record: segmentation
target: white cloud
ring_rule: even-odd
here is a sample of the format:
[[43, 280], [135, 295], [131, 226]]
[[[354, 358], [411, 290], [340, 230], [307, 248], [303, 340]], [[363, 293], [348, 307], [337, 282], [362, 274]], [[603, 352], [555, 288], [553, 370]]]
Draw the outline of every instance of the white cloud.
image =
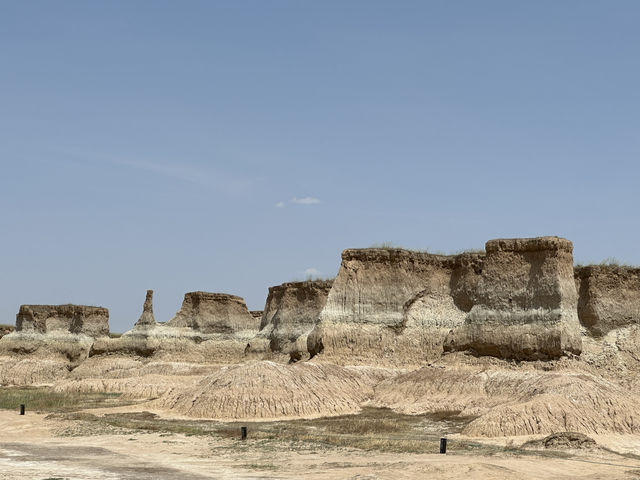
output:
[[307, 276], [318, 276], [322, 273], [321, 272], [314, 268], [307, 268], [303, 273]]
[[294, 197], [291, 201], [292, 203], [304, 205], [319, 204], [320, 202], [321, 201], [317, 198], [311, 197], [305, 197], [300, 198]]
[[285, 206], [285, 202], [279, 201], [281, 202], [276, 203], [275, 206], [277, 208], [284, 208]]

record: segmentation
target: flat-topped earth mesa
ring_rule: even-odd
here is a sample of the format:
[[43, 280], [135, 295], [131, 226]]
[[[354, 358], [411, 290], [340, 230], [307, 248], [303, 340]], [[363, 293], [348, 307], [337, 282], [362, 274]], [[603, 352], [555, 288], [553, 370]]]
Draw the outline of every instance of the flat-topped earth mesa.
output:
[[60, 333], [82, 334], [92, 337], [106, 336], [110, 333], [108, 324], [109, 314], [107, 308], [81, 305], [65, 304], [67, 305], [21, 305], [16, 318], [16, 331], [21, 332], [45, 333], [62, 332]]
[[308, 337], [308, 350], [312, 356], [319, 355], [341, 363], [403, 365], [417, 365], [441, 355], [443, 341], [450, 329], [462, 323], [471, 303], [472, 294], [483, 256], [479, 254], [466, 254], [447, 256], [389, 248], [351, 249], [343, 251], [341, 265], [317, 324]]
[[576, 306], [578, 300], [573, 271], [572, 242], [555, 236], [530, 239], [504, 239], [488, 241], [486, 245], [486, 255], [474, 294], [474, 303], [463, 324], [453, 330], [445, 342], [445, 350], [468, 350], [481, 355], [490, 355], [502, 358], [525, 359], [529, 360], [557, 358], [567, 354], [580, 354], [582, 346], [579, 320]]

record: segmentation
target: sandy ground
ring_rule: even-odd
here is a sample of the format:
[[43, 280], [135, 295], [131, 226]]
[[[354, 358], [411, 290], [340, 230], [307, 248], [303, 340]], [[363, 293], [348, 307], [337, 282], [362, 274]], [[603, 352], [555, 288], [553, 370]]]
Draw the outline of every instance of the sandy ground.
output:
[[[97, 434], [78, 436], [59, 436], [73, 422], [45, 419], [43, 415], [31, 413], [21, 417], [13, 411], [0, 411], [0, 479], [49, 479], [53, 478], [76, 479], [183, 479], [226, 478], [249, 479], [299, 479], [303, 474], [306, 479], [413, 479], [417, 478], [464, 479], [640, 479], [640, 460], [600, 451], [577, 454], [571, 458], [552, 458], [542, 455], [513, 456], [505, 453], [489, 456], [447, 454], [439, 455], [384, 453], [311, 445], [294, 445], [269, 441], [248, 440], [244, 442], [231, 439], [151, 433]], [[618, 438], [619, 446], [630, 445], [640, 445], [638, 439]]]

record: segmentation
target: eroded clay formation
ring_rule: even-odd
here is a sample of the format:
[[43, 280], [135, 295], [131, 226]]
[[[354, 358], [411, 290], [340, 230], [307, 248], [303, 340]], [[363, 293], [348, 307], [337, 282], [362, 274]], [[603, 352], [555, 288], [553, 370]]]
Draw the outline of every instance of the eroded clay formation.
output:
[[14, 332], [4, 336], [0, 340], [0, 355], [4, 353], [24, 355], [36, 355], [40, 357], [53, 358], [75, 365], [87, 358], [92, 344], [97, 339], [109, 339], [109, 313], [106, 308], [90, 306], [66, 304], [68, 305], [22, 305], [16, 317], [16, 327]]
[[183, 303], [179, 311], [166, 325], [170, 327], [190, 328], [206, 334], [239, 334], [246, 331], [256, 333], [261, 322], [250, 314], [244, 300], [240, 297], [232, 295], [219, 293], [212, 293], [199, 291], [185, 294]]
[[356, 413], [366, 405], [412, 414], [459, 412], [470, 420], [461, 433], [472, 436], [545, 435], [569, 429], [583, 434], [640, 433], [640, 409], [635, 400], [640, 393], [640, 269], [608, 265], [573, 267], [572, 242], [558, 237], [535, 238], [489, 240], [485, 252], [439, 255], [394, 248], [345, 249], [338, 274], [334, 281], [292, 282], [270, 288], [264, 312], [250, 312], [242, 298], [222, 293], [188, 292], [175, 316], [166, 323], [156, 321], [153, 314], [153, 291], [147, 291], [141, 315], [133, 328], [118, 338], [109, 338], [107, 309], [81, 306], [22, 306], [16, 320], [16, 331], [0, 338], [0, 385], [52, 385], [60, 392], [119, 392], [126, 398], [147, 401], [144, 407], [196, 418], [239, 419], [298, 418]]
[[582, 267], [577, 267], [575, 273], [576, 283], [579, 294], [578, 315], [581, 323], [593, 334], [597, 336], [606, 335], [609, 331], [619, 328], [640, 323], [640, 268], [636, 268], [614, 265], [593, 265]]
[[255, 352], [269, 352], [287, 354], [292, 362], [308, 357], [307, 344], [307, 337], [315, 325], [326, 303], [333, 281], [329, 280], [290, 282], [269, 288], [267, 299], [261, 320], [260, 331], [256, 337], [251, 341], [250, 349]]
[[442, 344], [447, 333], [462, 323], [473, 302], [475, 287], [482, 262], [482, 255], [472, 253], [448, 256], [394, 249], [351, 249], [343, 251], [340, 269], [318, 323], [308, 337], [308, 350], [313, 355], [321, 354], [355, 363], [367, 363], [374, 361], [389, 363], [421, 362], [442, 353]]
[[421, 365], [448, 352], [463, 351], [473, 355], [522, 360], [544, 360], [580, 354], [584, 334], [596, 337], [640, 322], [640, 269], [606, 266], [573, 267], [572, 243], [559, 237], [488, 240], [485, 252], [439, 255], [394, 248], [346, 249], [335, 281], [290, 282], [270, 288], [263, 313], [249, 311], [241, 296], [198, 291], [186, 293], [180, 310], [167, 323], [157, 323], [153, 314], [153, 291], [147, 291], [142, 313], [134, 327], [118, 339], [108, 338], [108, 311], [102, 307], [23, 305], [17, 316], [16, 331], [0, 340], [0, 350], [29, 353], [35, 350], [20, 340], [63, 335], [79, 335], [90, 347], [88, 356], [122, 354], [144, 356], [165, 355], [201, 362], [236, 362], [246, 358], [273, 358], [281, 354], [290, 361], [312, 358], [353, 365]]
[[555, 358], [568, 354], [581, 354], [581, 335], [577, 312], [577, 295], [573, 274], [572, 245], [570, 241], [556, 237], [543, 237], [532, 239], [510, 239], [489, 241], [486, 245], [486, 257], [476, 286], [474, 305], [466, 316], [463, 324], [454, 329], [447, 339], [445, 349], [450, 350], [467, 350], [482, 355], [528, 360]]
[[140, 317], [134, 326], [135, 327], [151, 327], [156, 325], [156, 324], [153, 312], [153, 290], [147, 290], [146, 295], [145, 301], [143, 307], [143, 311]]
[[181, 307], [174, 317], [166, 323], [156, 323], [153, 317], [152, 291], [148, 290], [145, 300], [142, 315], [132, 330], [124, 333], [120, 338], [97, 341], [93, 344], [90, 356], [121, 354], [139, 355], [145, 357], [174, 358], [178, 357], [186, 361], [230, 363], [242, 360], [248, 342], [255, 336], [259, 329], [260, 319], [250, 314], [244, 301], [241, 297], [228, 294], [197, 291], [186, 293]]
[[107, 308], [79, 305], [66, 304], [68, 305], [21, 305], [16, 318], [16, 331], [40, 333], [47, 333], [60, 332], [76, 334], [82, 334], [92, 337], [105, 336], [109, 334], [109, 327], [108, 323], [109, 315]]

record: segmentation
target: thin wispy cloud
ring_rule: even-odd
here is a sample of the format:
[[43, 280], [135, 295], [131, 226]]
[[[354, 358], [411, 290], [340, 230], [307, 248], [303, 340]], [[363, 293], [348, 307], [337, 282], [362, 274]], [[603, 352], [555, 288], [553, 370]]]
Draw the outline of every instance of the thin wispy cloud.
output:
[[251, 178], [240, 176], [205, 166], [198, 166], [186, 163], [151, 161], [122, 156], [99, 153], [89, 153], [67, 152], [80, 160], [101, 163], [107, 163], [146, 172], [173, 180], [202, 186], [226, 193], [234, 194], [246, 192], [252, 187], [254, 182]]
[[313, 205], [321, 203], [320, 199], [313, 197], [307, 196], [305, 197], [294, 197], [290, 200], [288, 202], [282, 201], [277, 202], [275, 205], [276, 208], [284, 208], [287, 204], [308, 205]]
[[305, 205], [319, 204], [320, 202], [319, 198], [311, 197], [308, 196], [306, 197], [299, 198], [295, 197], [291, 199], [291, 203]]
[[322, 273], [320, 271], [315, 268], [308, 268], [303, 272], [305, 276], [312, 276], [310, 277], [316, 276], [318, 276]]

